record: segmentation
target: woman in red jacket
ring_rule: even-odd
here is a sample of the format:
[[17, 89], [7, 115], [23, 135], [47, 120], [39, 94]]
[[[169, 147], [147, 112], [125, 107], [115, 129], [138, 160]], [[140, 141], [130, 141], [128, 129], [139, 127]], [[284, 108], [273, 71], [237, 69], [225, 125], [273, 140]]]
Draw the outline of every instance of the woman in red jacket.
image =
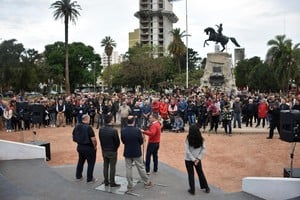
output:
[[262, 119], [262, 126], [264, 129], [266, 118], [267, 118], [268, 108], [268, 104], [266, 100], [267, 99], [262, 98], [264, 99], [261, 99], [259, 104], [258, 107], [258, 119], [256, 127], [260, 126], [260, 123]]

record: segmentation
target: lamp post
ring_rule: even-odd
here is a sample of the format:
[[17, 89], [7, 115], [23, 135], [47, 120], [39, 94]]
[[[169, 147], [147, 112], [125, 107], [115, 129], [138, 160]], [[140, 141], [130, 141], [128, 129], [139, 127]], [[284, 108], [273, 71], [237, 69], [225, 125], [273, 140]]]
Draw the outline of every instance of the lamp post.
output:
[[94, 93], [96, 93], [96, 65], [94, 62]]
[[188, 59], [189, 58], [188, 51], [188, 11], [187, 0], [185, 1], [186, 7], [186, 11], [185, 9], [186, 13], [186, 88], [188, 88], [189, 71], [188, 72], [189, 68], [189, 64]]
[[[188, 57], [189, 59], [188, 50], [188, 35], [189, 37], [188, 30], [188, 9], [187, 0], [185, 0], [185, 11], [186, 17], [185, 21], [186, 29], [186, 33], [185, 38], [186, 36], [185, 40], [186, 38], [186, 88], [188, 88], [189, 76], [189, 66]], [[171, 0], [172, 2], [179, 1], [181, 0]]]

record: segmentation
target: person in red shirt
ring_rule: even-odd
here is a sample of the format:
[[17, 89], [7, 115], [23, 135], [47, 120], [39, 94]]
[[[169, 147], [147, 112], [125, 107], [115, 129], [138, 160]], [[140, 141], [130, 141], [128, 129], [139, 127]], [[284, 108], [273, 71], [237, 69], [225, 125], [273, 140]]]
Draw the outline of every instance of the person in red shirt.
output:
[[160, 102], [158, 98], [153, 98], [152, 105], [151, 103], [152, 108], [152, 112], [155, 113], [159, 113], [160, 107]]
[[150, 173], [150, 166], [151, 156], [153, 157], [154, 167], [153, 166], [153, 171], [156, 172], [158, 171], [158, 153], [160, 140], [161, 130], [161, 125], [159, 121], [158, 120], [158, 115], [153, 113], [149, 116], [149, 120], [151, 123], [151, 124], [147, 130], [142, 130], [141, 128], [142, 133], [148, 136], [148, 143], [146, 153], [146, 160], [145, 165], [147, 174], [149, 175]]
[[260, 126], [261, 120], [262, 122], [262, 127], [264, 128], [266, 121], [268, 110], [268, 104], [266, 100], [267, 99], [262, 99], [259, 104], [258, 107], [258, 119], [256, 127]]

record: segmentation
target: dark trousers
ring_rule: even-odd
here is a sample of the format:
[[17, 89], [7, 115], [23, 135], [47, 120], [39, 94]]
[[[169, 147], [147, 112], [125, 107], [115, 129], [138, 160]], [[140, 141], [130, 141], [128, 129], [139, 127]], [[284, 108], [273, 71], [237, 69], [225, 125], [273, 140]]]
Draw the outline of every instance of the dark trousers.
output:
[[[103, 169], [104, 183], [106, 184], [111, 183], [109, 184], [114, 184], [115, 182], [116, 162], [117, 164], [117, 152], [109, 151], [102, 151], [103, 161], [104, 161], [103, 165]], [[108, 175], [109, 173], [109, 177]]]
[[147, 147], [146, 156], [146, 163], [145, 161], [146, 172], [150, 172], [150, 168], [151, 156], [153, 157], [154, 168], [153, 169], [154, 172], [157, 172], [158, 168], [158, 157], [159, 143], [148, 143]]
[[76, 178], [78, 179], [82, 178], [83, 167], [85, 162], [86, 159], [88, 164], [87, 171], [87, 182], [91, 181], [93, 178], [93, 174], [96, 158], [96, 151], [93, 147], [85, 145], [78, 145], [77, 148], [78, 153], [79, 157], [76, 170]]
[[251, 115], [245, 115], [245, 119], [246, 125], [247, 128], [249, 124], [251, 128], [253, 124], [252, 121], [253, 123], [253, 117], [255, 116]]
[[200, 159], [199, 163], [195, 166], [193, 161], [189, 161], [185, 160], [185, 164], [187, 171], [188, 175], [188, 179], [191, 192], [194, 193], [195, 191], [194, 171], [194, 167], [195, 168], [199, 179], [200, 187], [202, 189], [204, 189], [209, 188], [203, 171], [202, 166], [201, 160]]
[[265, 125], [266, 118], [258, 118], [257, 124], [256, 127], [260, 126], [261, 120], [262, 122], [262, 126], [264, 129]]
[[127, 117], [125, 118], [121, 118], [121, 128], [123, 128], [127, 126], [128, 124], [128, 118]]
[[211, 126], [210, 130], [211, 132], [214, 128], [215, 132], [217, 132], [219, 120], [219, 115], [215, 115], [211, 117]]
[[231, 122], [232, 124], [231, 120], [223, 120], [223, 125], [225, 132], [225, 133], [232, 134], [232, 126]]
[[270, 126], [269, 135], [270, 138], [273, 138], [275, 128], [277, 128], [278, 134], [280, 130], [280, 123], [278, 122], [270, 122]]

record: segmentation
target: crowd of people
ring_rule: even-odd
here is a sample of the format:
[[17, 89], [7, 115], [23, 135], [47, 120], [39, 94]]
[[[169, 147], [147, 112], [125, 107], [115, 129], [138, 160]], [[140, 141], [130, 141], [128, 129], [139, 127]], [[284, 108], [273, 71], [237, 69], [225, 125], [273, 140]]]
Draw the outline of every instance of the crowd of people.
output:
[[[43, 127], [57, 127], [74, 126], [73, 133], [73, 141], [77, 143], [78, 161], [76, 171], [76, 180], [82, 180], [83, 166], [87, 160], [87, 183], [98, 181], [93, 177], [94, 166], [96, 161], [97, 143], [96, 137], [93, 127], [99, 130], [99, 138], [103, 160], [103, 168], [104, 186], [117, 187], [121, 185], [115, 182], [115, 176], [117, 160], [117, 154], [121, 141], [124, 145], [124, 154], [126, 167], [127, 187], [128, 191], [133, 190], [132, 166], [136, 166], [146, 189], [154, 186], [150, 179], [151, 158], [153, 162], [153, 173], [158, 173], [158, 154], [161, 132], [166, 130], [178, 133], [187, 130], [188, 134], [185, 143], [185, 165], [187, 170], [190, 194], [195, 194], [194, 167], [197, 172], [201, 189], [205, 189], [206, 194], [211, 192], [203, 171], [201, 161], [205, 151], [205, 143], [200, 130], [218, 133], [219, 126], [223, 128], [226, 134], [231, 135], [233, 128], [242, 128], [243, 123], [248, 127], [269, 127], [269, 134], [268, 139], [272, 139], [276, 128], [280, 132], [280, 110], [300, 110], [300, 95], [293, 98], [289, 98], [275, 94], [259, 94], [247, 92], [228, 93], [217, 91], [192, 91], [188, 94], [183, 94], [179, 92], [154, 94], [149, 93], [137, 94], [131, 93], [115, 94], [82, 94], [65, 97], [60, 96], [48, 98], [44, 97], [32, 100], [15, 97], [6, 102], [0, 98], [1, 130], [4, 124], [7, 132]], [[146, 135], [148, 140], [145, 158], [141, 149]], [[120, 137], [117, 129], [113, 126], [119, 117], [120, 123]]]
[[4, 129], [8, 132], [24, 130], [39, 127], [55, 127], [74, 126], [82, 121], [82, 116], [87, 113], [90, 117], [89, 125], [93, 127], [99, 128], [105, 125], [105, 116], [112, 115], [114, 122], [120, 121], [120, 126], [124, 128], [127, 124], [127, 118], [130, 114], [134, 116], [134, 125], [139, 128], [146, 127], [149, 121], [149, 117], [151, 113], [157, 113], [164, 130], [176, 132], [182, 132], [186, 129], [187, 125], [195, 124], [204, 131], [214, 132], [217, 133], [222, 128], [229, 135], [231, 135], [233, 128], [242, 128], [242, 122], [247, 127], [266, 127], [270, 128], [270, 133], [269, 138], [273, 138], [273, 133], [275, 128], [279, 129], [279, 119], [280, 111], [292, 109], [300, 110], [300, 96], [284, 96], [273, 93], [234, 92], [228, 93], [220, 91], [210, 91], [192, 90], [187, 94], [176, 91], [172, 93], [115, 93], [111, 95], [102, 93], [94, 94], [75, 94], [67, 97], [61, 96], [49, 97], [45, 97], [34, 99], [28, 99], [18, 96], [6, 101], [0, 100], [0, 112], [1, 116], [0, 129]]

